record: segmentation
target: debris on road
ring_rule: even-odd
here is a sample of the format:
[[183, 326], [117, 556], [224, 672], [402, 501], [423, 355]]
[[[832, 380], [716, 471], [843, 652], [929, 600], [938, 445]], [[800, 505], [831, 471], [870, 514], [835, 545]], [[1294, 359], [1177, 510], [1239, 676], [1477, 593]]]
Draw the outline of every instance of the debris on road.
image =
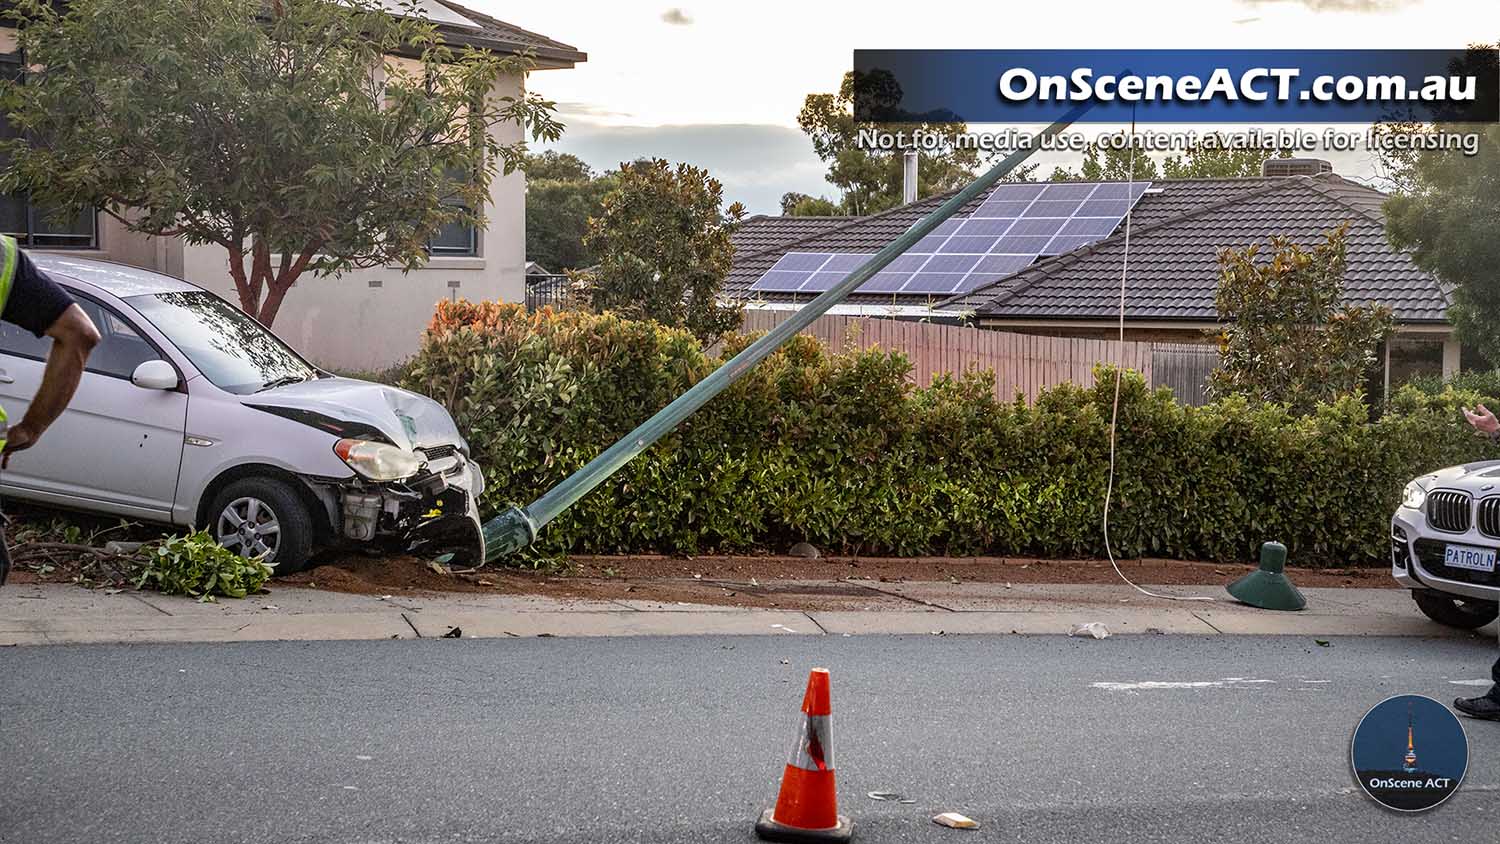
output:
[[451, 639], [457, 639], [462, 638], [462, 632], [461, 627], [453, 626], [446, 633], [442, 634], [440, 638]]
[[1330, 640], [1315, 639], [1315, 644], [1321, 647], [1330, 647], [1331, 645]]
[[879, 791], [871, 791], [866, 795], [871, 799], [879, 801], [895, 802], [903, 804], [912, 804], [916, 802], [915, 800], [897, 792]]
[[1107, 628], [1101, 623], [1097, 622], [1075, 625], [1068, 635], [1071, 637], [1090, 637], [1096, 640], [1101, 640], [1107, 638], [1111, 635]]
[[956, 829], [979, 829], [979, 823], [964, 815], [954, 812], [945, 812], [933, 817], [933, 822], [939, 825]]

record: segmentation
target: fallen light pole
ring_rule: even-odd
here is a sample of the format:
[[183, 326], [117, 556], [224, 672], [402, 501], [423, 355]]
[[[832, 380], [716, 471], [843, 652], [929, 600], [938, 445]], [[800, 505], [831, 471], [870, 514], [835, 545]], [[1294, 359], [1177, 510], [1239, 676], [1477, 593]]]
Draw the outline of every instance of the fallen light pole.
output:
[[487, 563], [528, 546], [534, 541], [540, 529], [697, 410], [791, 338], [833, 307], [1030, 156], [1045, 138], [1059, 133], [1090, 108], [1089, 104], [1082, 104], [1033, 136], [1028, 147], [1018, 149], [917, 223], [840, 282], [818, 296], [662, 409], [583, 467], [524, 508], [513, 507], [481, 526]]

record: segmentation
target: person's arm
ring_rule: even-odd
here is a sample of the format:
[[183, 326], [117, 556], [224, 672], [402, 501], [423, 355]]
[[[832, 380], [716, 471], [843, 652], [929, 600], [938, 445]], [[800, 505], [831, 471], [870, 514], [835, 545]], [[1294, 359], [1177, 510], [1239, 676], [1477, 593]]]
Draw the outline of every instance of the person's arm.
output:
[[80, 307], [73, 303], [44, 332], [54, 340], [46, 362], [41, 384], [22, 420], [9, 428], [0, 468], [7, 468], [11, 453], [31, 447], [66, 408], [80, 382], [89, 354], [100, 339], [99, 331]]

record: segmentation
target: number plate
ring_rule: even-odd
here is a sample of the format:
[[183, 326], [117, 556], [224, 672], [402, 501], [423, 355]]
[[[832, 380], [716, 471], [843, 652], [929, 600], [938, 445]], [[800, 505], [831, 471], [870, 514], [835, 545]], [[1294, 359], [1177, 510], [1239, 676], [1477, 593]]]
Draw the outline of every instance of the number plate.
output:
[[1450, 544], [1446, 545], [1444, 564], [1450, 567], [1491, 573], [1495, 571], [1497, 554], [1495, 550], [1461, 545]]

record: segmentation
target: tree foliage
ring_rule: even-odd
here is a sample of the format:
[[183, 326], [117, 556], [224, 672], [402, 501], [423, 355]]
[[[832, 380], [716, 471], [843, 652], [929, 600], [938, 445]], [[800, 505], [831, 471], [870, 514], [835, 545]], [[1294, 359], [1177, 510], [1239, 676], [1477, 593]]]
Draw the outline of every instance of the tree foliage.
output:
[[495, 127], [515, 124], [534, 138], [555, 139], [561, 130], [551, 104], [532, 95], [496, 96], [496, 80], [528, 72], [529, 59], [450, 47], [410, 1], [405, 16], [390, 15], [374, 0], [76, 0], [67, 4], [19, 0], [11, 12], [30, 68], [24, 81], [0, 88], [16, 137], [0, 146], [11, 162], [3, 187], [26, 190], [64, 209], [98, 207], [135, 232], [224, 247], [242, 308], [269, 325], [292, 283], [306, 271], [324, 274], [395, 263], [412, 270], [428, 260], [427, 243], [444, 224], [484, 225], [491, 180], [520, 165], [525, 143], [500, 143]]
[[782, 214], [788, 216], [841, 216], [841, 209], [839, 205], [822, 196], [816, 197], [796, 192], [788, 192], [781, 197], [781, 204]]
[[[1231, 149], [1208, 145], [1199, 142], [1182, 153], [1166, 156], [1159, 165], [1142, 150], [1121, 149], [1110, 147], [1102, 148], [1096, 143], [1090, 143], [1084, 151], [1082, 163], [1078, 169], [1060, 166], [1054, 168], [1050, 178], [1054, 181], [1125, 181], [1134, 172], [1134, 180], [1247, 178], [1260, 176], [1262, 162], [1268, 157], [1264, 151], [1248, 149]], [[1290, 157], [1290, 150], [1283, 149], [1276, 152], [1274, 157]]]
[[1262, 258], [1258, 243], [1242, 250], [1227, 248], [1219, 250], [1220, 278], [1215, 302], [1220, 320], [1225, 325], [1219, 336], [1220, 364], [1210, 377], [1208, 388], [1213, 397], [1241, 395], [1251, 399], [1288, 405], [1294, 412], [1307, 413], [1315, 406], [1359, 391], [1376, 360], [1376, 351], [1394, 328], [1390, 309], [1382, 305], [1348, 306], [1343, 304], [1343, 277], [1346, 265], [1346, 225], [1325, 235], [1324, 241], [1309, 249], [1283, 237], [1271, 238], [1272, 255]]
[[1188, 149], [1180, 155], [1169, 155], [1162, 161], [1161, 174], [1165, 179], [1220, 179], [1257, 177], [1261, 175], [1263, 162], [1268, 158], [1291, 158], [1291, 150], [1287, 148], [1279, 149], [1269, 156], [1264, 150], [1214, 147], [1199, 144]]
[[[1466, 156], [1457, 151], [1399, 151], [1385, 159], [1394, 184], [1403, 192], [1390, 197], [1385, 204], [1387, 235], [1393, 247], [1410, 253], [1414, 262], [1452, 287], [1452, 304], [1448, 311], [1460, 338], [1491, 360], [1500, 360], [1500, 237], [1495, 229], [1500, 216], [1500, 125], [1445, 125], [1443, 132], [1477, 132], [1480, 141], [1476, 156]], [[1437, 132], [1432, 126], [1408, 125], [1402, 131]]]
[[798, 124], [811, 139], [815, 153], [828, 165], [827, 180], [841, 191], [840, 213], [859, 216], [880, 212], [902, 204], [903, 167], [902, 151], [860, 147], [857, 139], [861, 129], [893, 134], [921, 132], [948, 140], [947, 146], [935, 151], [919, 150], [918, 198], [962, 187], [974, 178], [982, 160], [977, 150], [959, 147], [953, 140], [967, 132], [967, 125], [959, 122], [891, 123], [860, 123], [855, 120], [856, 97], [867, 100], [871, 114], [891, 109], [901, 99], [900, 87], [888, 73], [868, 76], [850, 71], [844, 77], [837, 93], [809, 93], [798, 116]]
[[597, 266], [579, 275], [583, 297], [594, 310], [615, 312], [688, 330], [703, 341], [711, 341], [738, 326], [739, 310], [719, 304], [719, 292], [732, 264], [733, 249], [729, 236], [746, 212], [738, 201], [723, 209], [722, 185], [705, 170], [683, 163], [674, 166], [662, 159], [648, 159], [622, 165], [612, 190], [603, 197], [601, 214], [591, 219], [583, 244], [598, 255]]
[[581, 269], [595, 263], [596, 255], [584, 245], [589, 219], [601, 213], [603, 198], [615, 184], [614, 172], [598, 175], [582, 160], [570, 154], [549, 150], [539, 154], [527, 155], [523, 167], [527, 176], [526, 217], [526, 257], [554, 272]]

